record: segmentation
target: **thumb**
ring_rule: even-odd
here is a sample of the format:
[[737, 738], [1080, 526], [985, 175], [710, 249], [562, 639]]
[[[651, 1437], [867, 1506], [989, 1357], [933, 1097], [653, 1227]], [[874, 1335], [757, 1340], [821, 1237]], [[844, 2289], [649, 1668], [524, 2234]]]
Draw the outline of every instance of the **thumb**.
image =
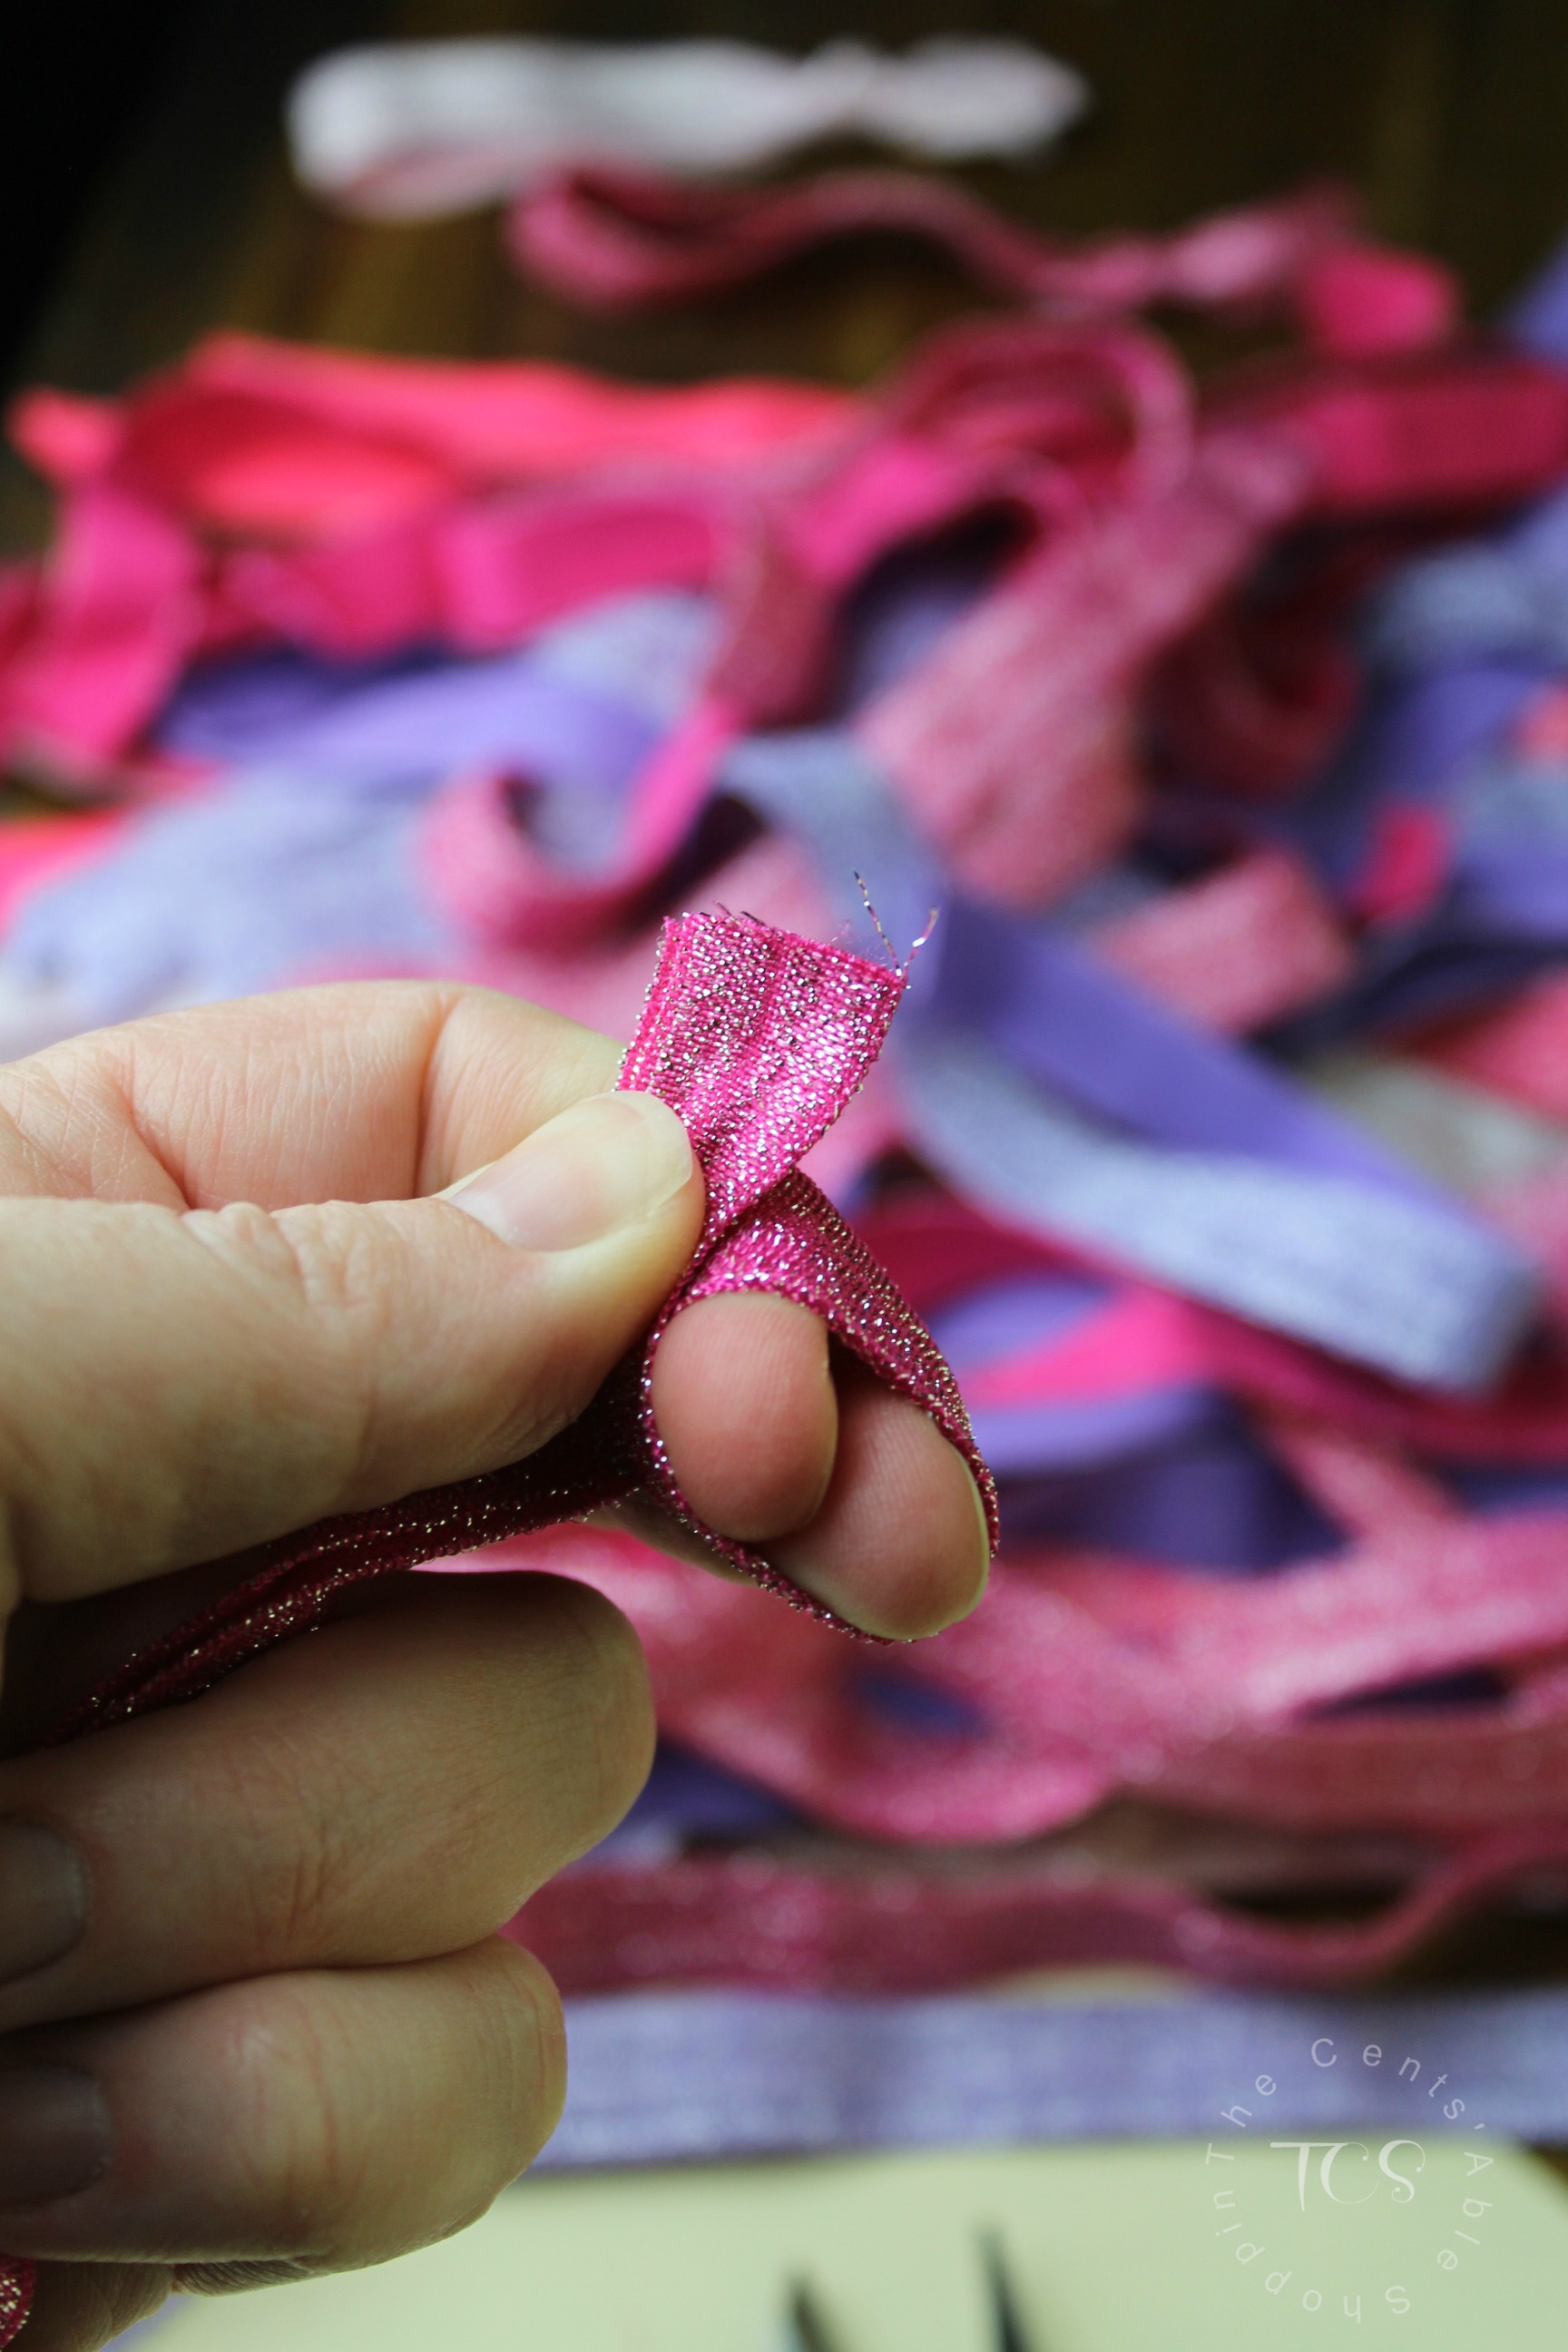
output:
[[651, 1096], [613, 1093], [581, 1101], [445, 1196], [407, 1202], [182, 1213], [150, 1205], [36, 1199], [0, 1200], [0, 1292], [7, 1331], [0, 1365], [0, 1616], [19, 1600], [65, 1601], [226, 1555], [339, 1511], [372, 1506], [521, 1458], [576, 1415], [673, 1286], [697, 1242], [704, 1209], [701, 1175], [677, 1116]]

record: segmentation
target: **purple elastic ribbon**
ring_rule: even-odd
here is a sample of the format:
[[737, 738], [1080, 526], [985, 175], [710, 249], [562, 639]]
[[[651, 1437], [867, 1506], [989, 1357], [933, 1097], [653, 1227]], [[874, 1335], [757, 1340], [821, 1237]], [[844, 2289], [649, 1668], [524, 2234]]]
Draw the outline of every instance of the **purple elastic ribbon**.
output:
[[[1266, 2108], [1269, 2134], [1351, 2132], [1361, 2126], [1451, 2131], [1485, 2127], [1478, 2147], [1509, 2137], [1555, 2141], [1568, 2134], [1568, 1993], [1531, 1991], [1351, 2001], [1272, 2000], [1242, 1995], [1103, 2001], [799, 1999], [738, 1992], [637, 1993], [574, 2000], [566, 2004], [571, 2078], [564, 2116], [538, 2166], [546, 2170], [808, 2153], [817, 2150], [1215, 2137], [1226, 2107], [1263, 2111], [1258, 2078], [1276, 2084]], [[1369, 2046], [1385, 2053], [1377, 2068], [1356, 2062]], [[1440, 2110], [1458, 2097], [1465, 2112], [1451, 2124]], [[1426, 2092], [1437, 2075], [1447, 2076], [1434, 2105]]]
[[[1240, 1045], [1209, 1035], [1165, 1010], [1052, 924], [948, 898], [925, 962], [915, 964], [910, 1016], [893, 1054], [911, 1138], [955, 1189], [1004, 1221], [1094, 1250], [1169, 1285], [1412, 1381], [1460, 1390], [1486, 1386], [1515, 1344], [1537, 1304], [1533, 1272], [1520, 1252]], [[726, 761], [724, 785], [811, 843], [825, 872], [874, 876], [879, 920], [907, 925], [936, 878], [879, 776], [847, 737], [820, 733], [743, 744]]]

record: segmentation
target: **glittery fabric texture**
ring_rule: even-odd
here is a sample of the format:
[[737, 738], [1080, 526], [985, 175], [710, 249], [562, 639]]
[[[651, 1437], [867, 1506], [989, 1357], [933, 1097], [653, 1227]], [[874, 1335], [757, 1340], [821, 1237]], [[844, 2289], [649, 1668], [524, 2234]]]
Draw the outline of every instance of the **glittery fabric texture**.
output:
[[667, 1305], [641, 1357], [639, 1422], [647, 1496], [757, 1581], [799, 1601], [803, 1597], [759, 1554], [705, 1528], [691, 1511], [672, 1475], [651, 1413], [651, 1367], [659, 1339], [679, 1309], [700, 1297], [748, 1289], [769, 1291], [808, 1306], [893, 1389], [918, 1401], [970, 1463], [986, 1506], [994, 1545], [997, 1535], [994, 1486], [974, 1444], [954, 1380], [923, 1327], [817, 1188], [793, 1166], [846, 1107], [883, 1040], [904, 988], [901, 974], [856, 955], [781, 935], [746, 919], [689, 916], [669, 924], [642, 1024], [624, 1062], [622, 1087], [659, 1095], [683, 1116], [704, 1169], [710, 1198], [704, 1234], [691, 1270]]
[[32, 2263], [17, 2260], [0, 2260], [0, 2352], [12, 2344], [23, 2326], [31, 2308], [36, 2277]]
[[1394, 1898], [1355, 1922], [1269, 1919], [1150, 1869], [1087, 1864], [1081, 1855], [992, 1853], [924, 1866], [919, 1854], [826, 1855], [763, 1850], [683, 1853], [651, 1868], [610, 1863], [564, 1874], [539, 1892], [504, 1932], [540, 1958], [568, 1996], [624, 1990], [635, 1984], [746, 1986], [785, 1993], [920, 1994], [997, 1979], [1021, 1970], [1109, 1962], [1180, 1969], [1214, 1981], [1328, 1989], [1365, 1981], [1405, 1959], [1529, 1870], [1562, 1869], [1568, 1836], [1556, 1826], [1495, 1833], [1431, 1865]]
[[861, 1084], [882, 1045], [905, 986], [900, 971], [737, 916], [688, 915], [668, 922], [641, 1022], [622, 1066], [621, 1087], [658, 1094], [686, 1122], [708, 1181], [708, 1213], [695, 1261], [641, 1348], [616, 1369], [581, 1419], [527, 1460], [492, 1474], [326, 1522], [280, 1543], [257, 1576], [121, 1669], [61, 1727], [60, 1738], [196, 1695], [247, 1659], [326, 1620], [340, 1596], [366, 1580], [542, 1528], [636, 1496], [693, 1532], [721, 1557], [816, 1614], [828, 1616], [757, 1554], [703, 1526], [680, 1494], [658, 1434], [649, 1403], [653, 1353], [672, 1316], [690, 1299], [721, 1290], [763, 1289], [806, 1303], [888, 1384], [921, 1403], [973, 1468], [995, 1543], [996, 1499], [950, 1370], [910, 1308], [820, 1192], [794, 1165], [824, 1135]]
[[618, 1084], [625, 1090], [655, 1093], [681, 1115], [706, 1174], [709, 1196], [702, 1250], [776, 1183], [828, 1129], [858, 1088], [884, 1041], [905, 985], [900, 974], [850, 952], [785, 936], [746, 918], [689, 914], [667, 924], [642, 1022], [626, 1053]]

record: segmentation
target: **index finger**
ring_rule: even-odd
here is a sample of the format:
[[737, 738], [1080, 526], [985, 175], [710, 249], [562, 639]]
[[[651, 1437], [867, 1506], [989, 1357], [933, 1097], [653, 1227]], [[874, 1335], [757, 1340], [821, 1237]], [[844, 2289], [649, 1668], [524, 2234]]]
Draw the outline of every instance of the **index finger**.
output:
[[149, 1202], [171, 1207], [216, 1208], [242, 1200], [268, 1210], [331, 1200], [370, 1202], [427, 1196], [499, 1156], [571, 1104], [613, 1085], [621, 1050], [613, 1041], [540, 1007], [489, 991], [436, 982], [344, 982], [153, 1016], [71, 1040], [0, 1069], [0, 1194]]

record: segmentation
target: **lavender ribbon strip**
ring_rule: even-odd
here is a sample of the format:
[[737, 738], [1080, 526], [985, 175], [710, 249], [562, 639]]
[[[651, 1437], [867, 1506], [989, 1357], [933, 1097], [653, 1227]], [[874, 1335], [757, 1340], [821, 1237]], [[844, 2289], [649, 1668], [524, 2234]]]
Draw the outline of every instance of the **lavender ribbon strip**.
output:
[[449, 664], [380, 677], [321, 695], [314, 709], [261, 718], [256, 708], [283, 665], [276, 662], [213, 685], [175, 710], [161, 736], [167, 748], [201, 756], [261, 761], [357, 785], [450, 774], [468, 767], [505, 766], [525, 773], [538, 769], [567, 783], [628, 774], [657, 740], [652, 721], [624, 702], [586, 692], [553, 677], [526, 654], [469, 664]]
[[[531, 2169], [538, 2174], [847, 2151], [1168, 2137], [1233, 2145], [1244, 2127], [1272, 2137], [1388, 2127], [1406, 2133], [1484, 2127], [1477, 2146], [1514, 2138], [1551, 2142], [1568, 2137], [1568, 1993], [1537, 1991], [1348, 2002], [1230, 1996], [1040, 2003], [954, 1998], [860, 2000], [719, 1992], [631, 1993], [566, 2002], [570, 2073], [563, 2119]], [[115, 2340], [138, 2343], [174, 2314], [168, 2307]], [[1455, 2095], [1466, 2103], [1457, 2126], [1440, 2110]], [[1225, 2110], [1247, 2111], [1246, 2126], [1224, 2121]], [[1384, 2053], [1377, 2068], [1361, 2062], [1369, 2046]]]
[[[567, 2002], [570, 2084], [563, 2119], [536, 2168], [556, 2170], [860, 2148], [983, 2145], [1119, 2137], [1206, 2137], [1225, 2132], [1221, 2110], [1241, 2104], [1261, 2122], [1260, 2074], [1278, 2086], [1266, 2099], [1268, 2130], [1314, 2132], [1383, 2124], [1454, 2130], [1441, 2108], [1456, 2096], [1465, 2101], [1461, 2127], [1544, 2141], [1568, 2137], [1568, 1991], [1531, 1991], [1342, 2002], [1210, 1995], [1149, 2001], [1032, 2002], [961, 1998], [869, 2001], [721, 1992], [634, 1993]], [[1361, 2062], [1369, 2045], [1384, 2053], [1376, 2068]], [[1407, 2056], [1420, 2072], [1399, 2074]]]
[[148, 813], [112, 856], [40, 890], [23, 906], [0, 959], [0, 1051], [26, 1051], [50, 1038], [180, 1003], [226, 998], [344, 970], [449, 971], [468, 944], [432, 903], [423, 877], [419, 835], [424, 809], [442, 781], [465, 768], [502, 767], [530, 780], [533, 828], [548, 852], [588, 868], [613, 841], [626, 788], [691, 689], [710, 645], [715, 617], [705, 599], [674, 594], [617, 598], [538, 635], [523, 652], [485, 661], [336, 666], [289, 652], [236, 662], [192, 677], [167, 713], [159, 736], [166, 751], [239, 765], [207, 793]]
[[498, 764], [577, 775], [627, 774], [689, 700], [714, 638], [715, 612], [703, 598], [672, 592], [613, 598], [536, 634], [521, 651], [464, 662], [442, 655], [368, 665], [332, 664], [293, 652], [273, 653], [195, 676], [178, 693], [158, 732], [166, 748], [221, 761], [286, 763], [345, 778], [448, 773], [465, 765]]
[[[1189, 1294], [1415, 1382], [1462, 1391], [1488, 1385], [1533, 1315], [1537, 1282], [1524, 1255], [1252, 1055], [1173, 1016], [1051, 926], [950, 900], [891, 1055], [917, 1147], [957, 1189], [1004, 1221], [1103, 1253]], [[884, 928], [910, 926], [935, 877], [880, 777], [846, 737], [817, 732], [755, 740], [737, 748], [725, 767], [724, 786], [809, 842], [826, 876], [869, 875]]]
[[355, 792], [332, 791], [315, 776], [262, 770], [229, 782], [220, 793], [150, 812], [112, 856], [61, 879], [24, 904], [5, 946], [3, 971], [24, 1011], [29, 993], [58, 1004], [56, 1034], [116, 1022], [174, 1004], [218, 1000], [345, 968], [441, 969], [462, 944], [419, 886], [418, 827], [430, 788], [423, 782], [394, 782]]
[[972, 1033], [929, 1024], [899, 1054], [897, 1066], [922, 1151], [960, 1192], [1005, 1223], [1056, 1234], [1133, 1264], [1167, 1285], [1418, 1384], [1482, 1390], [1497, 1374], [1533, 1311], [1536, 1284], [1527, 1261], [1459, 1216], [1348, 1178], [1205, 1151], [1158, 1151], [1097, 1129], [1073, 1111], [1036, 1093]]
[[1115, 1129], [1184, 1151], [1253, 1157], [1315, 1177], [1354, 1182], [1428, 1208], [1447, 1206], [1404, 1163], [1316, 1103], [1254, 1051], [1201, 1030], [1165, 1008], [1060, 932], [959, 901], [951, 906], [936, 1011], [946, 1023], [984, 1035], [1010, 1067]]
[[1537, 505], [1521, 520], [1485, 540], [1452, 547], [1405, 565], [1373, 600], [1362, 633], [1368, 656], [1387, 671], [1410, 674], [1464, 660], [1509, 656], [1561, 666], [1568, 660], [1568, 497], [1560, 494]]

